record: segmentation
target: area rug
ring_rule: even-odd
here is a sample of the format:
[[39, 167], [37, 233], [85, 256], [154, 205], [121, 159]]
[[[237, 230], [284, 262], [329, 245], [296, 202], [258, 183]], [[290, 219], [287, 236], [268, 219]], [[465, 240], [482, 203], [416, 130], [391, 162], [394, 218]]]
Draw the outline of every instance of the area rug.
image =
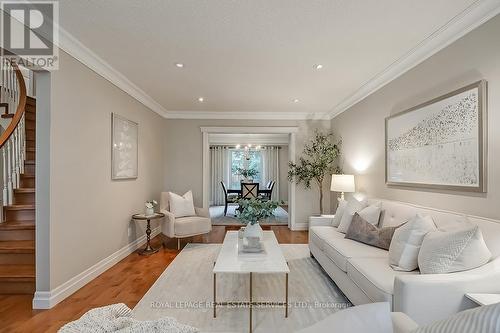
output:
[[[235, 225], [242, 226], [241, 222], [235, 217], [235, 211], [238, 205], [229, 205], [228, 208], [227, 214], [228, 215], [224, 216], [224, 206], [213, 206], [209, 208], [210, 215], [212, 220], [212, 225], [222, 225], [226, 226], [231, 225]], [[288, 214], [286, 210], [281, 207], [279, 207], [273, 212], [274, 216], [260, 222], [261, 225], [288, 225]]]
[[[249, 311], [247, 307], [218, 307], [217, 318], [213, 318], [212, 302], [213, 298], [213, 266], [221, 244], [188, 244], [162, 274], [133, 310], [133, 317], [140, 320], [152, 320], [167, 316], [177, 319], [180, 323], [196, 327], [203, 332], [249, 332]], [[254, 308], [253, 319], [254, 333], [262, 333], [292, 332], [310, 326], [337, 311], [352, 306], [349, 302], [315, 260], [310, 257], [307, 245], [287, 245], [280, 245], [290, 267], [289, 282], [289, 317], [285, 319], [283, 307], [270, 306]], [[255, 301], [266, 301], [283, 302], [285, 294], [285, 274], [254, 274], [253, 283], [253, 293]], [[219, 274], [217, 280], [217, 301], [244, 301], [249, 299], [249, 276], [245, 274]]]

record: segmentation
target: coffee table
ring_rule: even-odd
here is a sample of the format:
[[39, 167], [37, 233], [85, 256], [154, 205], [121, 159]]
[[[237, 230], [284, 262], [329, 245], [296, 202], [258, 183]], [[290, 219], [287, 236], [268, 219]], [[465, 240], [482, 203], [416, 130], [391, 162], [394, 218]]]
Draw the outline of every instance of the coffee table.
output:
[[[213, 268], [213, 315], [216, 319], [217, 311], [217, 306], [224, 306], [237, 304], [242, 305], [248, 305], [249, 309], [250, 332], [252, 332], [252, 306], [264, 304], [276, 306], [283, 306], [285, 309], [285, 318], [288, 318], [288, 276], [290, 271], [287, 263], [273, 231], [264, 231], [263, 243], [264, 243], [265, 252], [261, 253], [239, 253], [238, 248], [238, 231], [228, 231], [226, 235], [220, 251]], [[223, 302], [217, 301], [217, 274], [221, 273], [244, 274], [249, 274], [250, 283], [249, 294], [249, 301], [237, 302]], [[252, 284], [253, 274], [258, 274], [263, 273], [268, 274], [272, 273], [285, 275], [284, 283], [285, 293], [285, 302], [257, 302], [253, 301], [253, 295]]]

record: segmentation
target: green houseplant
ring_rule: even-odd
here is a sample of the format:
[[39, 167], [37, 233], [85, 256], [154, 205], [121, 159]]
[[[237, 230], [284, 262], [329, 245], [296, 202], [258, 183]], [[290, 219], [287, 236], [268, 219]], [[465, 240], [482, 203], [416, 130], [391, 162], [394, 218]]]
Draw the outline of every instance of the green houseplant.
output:
[[273, 216], [273, 212], [278, 206], [278, 202], [269, 200], [270, 201], [263, 201], [253, 198], [251, 199], [241, 199], [238, 201], [239, 207], [236, 213], [236, 217], [246, 225], [245, 232], [245, 237], [262, 237], [262, 230], [259, 224], [259, 222], [269, 217]]
[[249, 168], [247, 169], [239, 167], [235, 167], [234, 166], [233, 171], [237, 175], [244, 177], [244, 179], [252, 179], [259, 173], [257, 169], [253, 168]]
[[316, 132], [315, 136], [304, 148], [302, 157], [300, 157], [298, 163], [289, 162], [289, 166], [288, 177], [289, 181], [294, 181], [298, 184], [303, 183], [306, 189], [310, 189], [312, 181], [317, 184], [319, 191], [319, 204], [321, 214], [324, 214], [323, 201], [323, 184], [326, 177], [331, 174], [339, 174], [343, 172], [336, 164], [341, 153], [340, 149], [341, 145], [341, 140], [334, 142], [334, 137], [333, 133], [326, 133]]

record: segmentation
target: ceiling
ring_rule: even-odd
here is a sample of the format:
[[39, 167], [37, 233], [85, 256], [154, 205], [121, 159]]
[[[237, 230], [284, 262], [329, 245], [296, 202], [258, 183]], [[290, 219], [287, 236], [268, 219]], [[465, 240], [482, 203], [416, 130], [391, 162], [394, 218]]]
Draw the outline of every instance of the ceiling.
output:
[[[243, 0], [239, 1], [219, 0], [65, 0], [60, 2], [60, 25], [70, 34], [155, 101], [162, 110], [181, 118], [212, 113], [216, 117], [232, 117], [236, 114], [271, 114], [276, 118], [307, 114], [322, 115], [330, 113], [387, 69], [457, 17], [475, 5], [476, 0], [356, 0]], [[322, 70], [313, 69], [314, 64], [324, 65]], [[185, 64], [182, 70], [174, 65], [179, 62]], [[201, 104], [198, 100], [199, 96], [205, 99]]]

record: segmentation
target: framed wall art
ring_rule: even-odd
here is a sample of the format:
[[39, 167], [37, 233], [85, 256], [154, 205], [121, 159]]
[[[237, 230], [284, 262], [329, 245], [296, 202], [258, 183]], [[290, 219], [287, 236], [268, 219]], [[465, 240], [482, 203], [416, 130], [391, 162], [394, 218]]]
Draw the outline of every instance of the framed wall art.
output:
[[472, 84], [414, 107], [410, 109], [386, 118], [385, 132], [386, 136], [385, 148], [386, 152], [386, 183], [391, 186], [401, 186], [463, 191], [486, 192], [487, 126], [487, 84], [484, 80]]
[[112, 112], [112, 180], [129, 179], [134, 179], [138, 177], [138, 124]]

